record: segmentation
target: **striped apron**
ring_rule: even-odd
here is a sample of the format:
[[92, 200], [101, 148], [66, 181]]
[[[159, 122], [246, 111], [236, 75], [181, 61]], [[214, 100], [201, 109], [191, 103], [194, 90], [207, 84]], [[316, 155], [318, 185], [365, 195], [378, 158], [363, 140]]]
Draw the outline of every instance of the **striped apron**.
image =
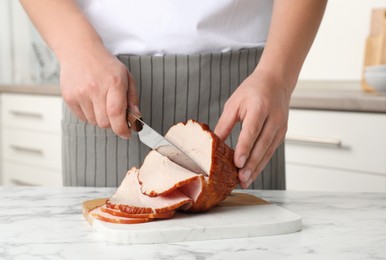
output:
[[[140, 101], [140, 109], [144, 120], [160, 133], [165, 134], [170, 127], [176, 123], [193, 119], [208, 124], [213, 130], [226, 101], [243, 80], [254, 70], [264, 49], [258, 48], [216, 53], [185, 55], [145, 56], [119, 55], [120, 61], [125, 64], [136, 80]], [[62, 125], [63, 135], [63, 166], [64, 186], [83, 186], [114, 187], [118, 186], [129, 169], [134, 166], [140, 167], [149, 149], [140, 142], [136, 133], [128, 140], [121, 139], [109, 129], [102, 129], [90, 124], [82, 122], [73, 115], [64, 104]], [[277, 150], [264, 170], [250, 187], [254, 189], [285, 189], [284, 143]], [[240, 130], [240, 123], [233, 130], [226, 143], [234, 148], [236, 144]]]

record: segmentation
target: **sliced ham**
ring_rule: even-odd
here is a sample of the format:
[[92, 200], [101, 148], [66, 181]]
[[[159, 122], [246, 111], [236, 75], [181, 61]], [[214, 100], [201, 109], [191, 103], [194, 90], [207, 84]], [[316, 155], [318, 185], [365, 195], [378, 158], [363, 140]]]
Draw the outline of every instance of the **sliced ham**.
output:
[[95, 218], [102, 221], [107, 222], [119, 224], [135, 224], [148, 222], [153, 220], [153, 218], [131, 218], [116, 216], [110, 214], [103, 211], [102, 211], [100, 207], [98, 207], [94, 209], [88, 213]]
[[237, 169], [233, 162], [234, 151], [211, 131], [207, 125], [191, 120], [185, 123], [180, 123], [170, 128], [166, 135], [167, 139], [190, 157], [200, 168], [194, 167], [185, 159], [173, 150], [163, 150], [162, 152], [165, 156], [154, 150], [149, 153], [140, 169], [133, 168], [129, 170], [126, 176], [113, 196], [107, 200], [106, 205], [98, 208], [92, 214], [99, 219], [115, 223], [136, 223], [135, 221], [146, 221], [158, 218], [171, 218], [176, 210], [195, 212], [207, 211], [214, 207], [228, 196], [238, 183]]
[[167, 194], [186, 184], [188, 184], [196, 180], [201, 176], [184, 168], [171, 161], [168, 157], [162, 155], [155, 150], [152, 150], [146, 157], [142, 166], [139, 171], [138, 180], [141, 185], [141, 189], [142, 193], [151, 196], [157, 196]]
[[131, 214], [123, 212], [120, 212], [122, 211], [111, 208], [109, 208], [105, 205], [103, 205], [99, 207], [101, 211], [102, 211], [111, 215], [128, 218], [142, 218], [161, 219], [166, 219], [170, 218], [174, 216], [175, 212], [174, 210], [165, 212], [166, 213], [156, 213], [136, 214]]
[[180, 188], [181, 191], [193, 199], [193, 204], [186, 210], [194, 212], [206, 211], [212, 208], [227, 197], [238, 184], [237, 168], [234, 164], [233, 160], [234, 154], [233, 150], [229, 147], [217, 136], [211, 131], [207, 125], [199, 123], [190, 119], [187, 123], [180, 123], [171, 127], [165, 137], [190, 157], [198, 164], [208, 177], [201, 177], [190, 186], [186, 185]]
[[141, 187], [138, 180], [138, 176], [139, 170], [136, 168], [132, 168], [127, 174], [116, 192], [111, 198], [107, 200], [106, 205], [107, 207], [117, 209], [123, 212], [132, 214], [161, 213], [172, 211], [186, 204], [191, 203], [191, 199], [178, 190], [174, 190], [167, 194], [155, 197], [151, 197], [146, 195], [141, 192]]

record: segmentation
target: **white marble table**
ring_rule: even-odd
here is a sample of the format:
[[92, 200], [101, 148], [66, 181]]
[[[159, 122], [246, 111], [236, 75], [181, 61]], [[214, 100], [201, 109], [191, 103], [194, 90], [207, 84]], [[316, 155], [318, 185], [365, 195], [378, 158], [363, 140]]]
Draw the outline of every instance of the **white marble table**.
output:
[[81, 202], [90, 199], [109, 196], [115, 189], [105, 188], [54, 188], [26, 187], [8, 188], [0, 187], [0, 259], [28, 260], [41, 259], [145, 259], [264, 259], [386, 259], [386, 194], [294, 192], [280, 191], [250, 191], [254, 194], [301, 215], [303, 219], [303, 230], [294, 234], [243, 239], [234, 239], [150, 245], [128, 245], [108, 243], [100, 240], [81, 215]]

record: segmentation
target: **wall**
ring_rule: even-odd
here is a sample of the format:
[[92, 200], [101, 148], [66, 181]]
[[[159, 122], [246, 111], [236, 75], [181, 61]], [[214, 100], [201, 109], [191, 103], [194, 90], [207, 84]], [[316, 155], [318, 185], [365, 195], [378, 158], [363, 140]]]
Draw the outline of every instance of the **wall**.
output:
[[10, 51], [11, 41], [9, 40], [11, 37], [11, 29], [9, 25], [11, 20], [10, 13], [11, 7], [10, 9], [10, 4], [9, 0], [0, 0], [0, 36], [1, 34], [0, 41], [0, 82], [12, 82], [12, 68], [13, 64], [11, 63], [12, 57], [12, 52]]
[[0, 0], [0, 30], [1, 34], [0, 41], [0, 64], [1, 68], [0, 79], [0, 83], [30, 83], [33, 75], [34, 63], [31, 47], [31, 24], [26, 14], [20, 4], [18, 0]]
[[34, 59], [31, 44], [31, 23], [23, 8], [21, 6], [19, 1], [11, 0], [12, 18], [12, 26], [13, 48], [14, 55], [13, 64], [13, 81], [16, 83], [29, 83], [33, 81]]
[[327, 7], [326, 12], [317, 36], [304, 65], [299, 80], [360, 80], [364, 55], [365, 41], [368, 35], [370, 26], [371, 8], [380, 7], [386, 8], [386, 0], [329, 0]]
[[0, 0], [0, 84], [12, 83], [13, 84], [32, 84], [39, 83], [57, 84], [58, 80], [59, 66], [53, 53], [48, 48], [30, 21], [24, 10], [21, 6], [19, 1], [15, 0]]
[[[329, 0], [326, 12], [318, 34], [303, 67], [299, 80], [359, 80], [361, 76], [362, 66], [364, 54], [365, 40], [369, 32], [371, 9], [375, 7], [382, 7], [386, 8], [386, 0]], [[0, 83], [8, 82], [21, 83], [27, 83], [36, 78], [36, 64], [34, 64], [31, 46], [31, 28], [28, 19], [17, 0], [0, 0], [0, 7]], [[13, 28], [17, 28], [17, 30], [10, 30], [8, 23], [13, 21]], [[14, 44], [9, 43], [10, 35]], [[10, 14], [18, 19], [11, 19]], [[12, 75], [12, 69], [14, 69], [14, 75]]]

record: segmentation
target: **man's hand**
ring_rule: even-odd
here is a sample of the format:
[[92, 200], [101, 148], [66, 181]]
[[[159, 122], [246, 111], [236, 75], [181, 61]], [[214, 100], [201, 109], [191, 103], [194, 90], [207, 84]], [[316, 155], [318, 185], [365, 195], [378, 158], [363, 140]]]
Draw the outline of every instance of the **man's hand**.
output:
[[138, 101], [135, 82], [123, 64], [105, 48], [103, 41], [79, 8], [76, 0], [57, 1], [45, 0], [20, 0], [23, 6], [34, 24], [48, 45], [54, 52], [60, 64], [61, 70], [60, 80], [63, 98], [73, 112], [82, 120], [103, 128], [111, 127], [116, 134], [124, 138], [129, 138], [131, 134], [126, 122], [126, 110], [128, 106], [135, 113], [139, 114]]
[[61, 72], [60, 83], [64, 100], [79, 119], [98, 126], [102, 128], [111, 128], [117, 135], [123, 138], [129, 138], [131, 134], [126, 121], [126, 109], [128, 106], [134, 111], [138, 113], [138, 100], [136, 90], [136, 85], [133, 78], [124, 65], [114, 56], [109, 53], [103, 46], [96, 50], [88, 50], [68, 58], [61, 60]]
[[215, 129], [215, 133], [224, 140], [228, 137], [232, 129], [237, 122], [242, 122], [242, 127], [235, 150], [234, 161], [239, 170], [240, 187], [246, 188], [252, 183], [264, 168], [272, 156], [276, 149], [284, 139], [287, 128], [289, 106], [290, 94], [289, 88], [284, 81], [257, 71], [255, 71], [242, 83], [228, 100], [224, 106], [224, 110]]
[[305, 58], [310, 48], [317, 31], [324, 12], [327, 0], [316, 1], [312, 0], [294, 0], [292, 1], [274, 1], [273, 13], [267, 41], [262, 56], [254, 73], [245, 80], [228, 100], [215, 130], [215, 131], [223, 140], [229, 135], [234, 125], [238, 121], [242, 122], [242, 128], [235, 152], [235, 164], [240, 168], [239, 177], [242, 187], [246, 189], [263, 169], [276, 149], [283, 140], [286, 132], [290, 97], [296, 83]]

